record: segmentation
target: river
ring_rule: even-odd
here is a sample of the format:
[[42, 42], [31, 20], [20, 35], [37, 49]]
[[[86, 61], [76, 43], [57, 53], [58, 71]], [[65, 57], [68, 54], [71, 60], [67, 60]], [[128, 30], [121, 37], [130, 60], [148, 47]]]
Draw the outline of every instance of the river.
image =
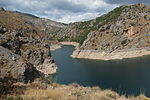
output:
[[124, 95], [133, 95], [135, 96], [141, 94], [139, 93], [143, 93], [147, 96], [150, 97], [150, 56], [145, 56], [136, 58], [119, 60], [115, 60], [105, 61], [99, 60], [79, 59], [75, 59], [70, 57], [75, 47], [71, 46], [63, 46], [63, 47], [54, 51], [52, 51], [52, 56], [58, 66], [58, 70], [56, 76], [57, 82], [61, 84], [66, 84], [77, 83], [83, 86], [98, 86], [103, 89], [110, 89]]

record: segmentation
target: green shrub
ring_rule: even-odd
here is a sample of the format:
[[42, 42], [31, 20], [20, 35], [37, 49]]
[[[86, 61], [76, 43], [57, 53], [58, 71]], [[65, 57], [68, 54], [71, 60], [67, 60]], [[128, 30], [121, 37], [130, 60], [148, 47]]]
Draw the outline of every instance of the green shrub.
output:
[[96, 21], [95, 25], [103, 25], [113, 21], [118, 18], [124, 9], [128, 7], [126, 6], [122, 6], [118, 7], [111, 11], [107, 14], [103, 15], [104, 16], [98, 17], [97, 16]]
[[23, 100], [23, 98], [19, 96], [15, 97], [9, 96], [11, 97], [9, 97], [5, 100]]
[[70, 41], [74, 41], [79, 43], [82, 44], [83, 43], [86, 38], [87, 40], [87, 36], [89, 32], [89, 30], [85, 30], [85, 31], [75, 38]]
[[49, 83], [56, 83], [57, 81], [55, 75], [56, 74], [51, 74], [53, 75], [48, 75], [47, 79], [51, 82]]
[[12, 97], [9, 97], [5, 100], [16, 100]]

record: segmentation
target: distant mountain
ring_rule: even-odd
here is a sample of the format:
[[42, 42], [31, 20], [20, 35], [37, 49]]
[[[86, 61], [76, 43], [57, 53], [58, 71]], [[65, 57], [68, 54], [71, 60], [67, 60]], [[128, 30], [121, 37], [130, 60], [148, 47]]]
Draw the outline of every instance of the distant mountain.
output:
[[20, 14], [21, 17], [21, 13], [23, 18], [23, 15], [27, 17], [38, 18], [40, 18], [32, 14], [24, 13], [18, 11], [13, 11], [15, 12], [13, 13]]
[[80, 49], [87, 50], [98, 50], [108, 52], [112, 52], [116, 50], [119, 50], [131, 48], [141, 48], [150, 47], [150, 7], [142, 3], [138, 4], [118, 7], [108, 13], [89, 21], [72, 23], [68, 25], [68, 27], [58, 33], [55, 38], [59, 40], [60, 41], [72, 41], [79, 42], [81, 46], [80, 45]]
[[12, 13], [16, 13], [14, 14], [16, 15], [21, 19], [25, 21], [27, 23], [33, 25], [39, 29], [47, 33], [54, 34], [61, 30], [62, 29], [63, 29], [67, 26], [65, 24], [53, 21], [45, 18], [41, 18], [31, 14], [23, 13], [17, 11]]

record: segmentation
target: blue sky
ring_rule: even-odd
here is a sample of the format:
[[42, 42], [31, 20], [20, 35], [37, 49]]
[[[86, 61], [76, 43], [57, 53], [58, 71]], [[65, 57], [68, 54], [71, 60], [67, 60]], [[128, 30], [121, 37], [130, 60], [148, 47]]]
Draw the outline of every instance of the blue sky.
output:
[[148, 5], [150, 5], [150, 0], [0, 0], [0, 7], [3, 7], [8, 10], [14, 11], [18, 11], [26, 13], [28, 13], [41, 17], [48, 18], [52, 20], [65, 23], [69, 23], [74, 22], [87, 20], [92, 19], [102, 14], [106, 13], [111, 10], [118, 6], [123, 5], [139, 3], [144, 3]]

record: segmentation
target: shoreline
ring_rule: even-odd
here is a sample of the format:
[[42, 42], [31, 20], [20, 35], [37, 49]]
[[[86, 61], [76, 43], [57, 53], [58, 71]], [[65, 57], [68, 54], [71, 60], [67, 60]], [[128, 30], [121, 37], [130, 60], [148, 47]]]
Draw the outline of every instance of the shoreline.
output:
[[50, 51], [54, 51], [58, 49], [62, 48], [62, 45], [58, 44], [52, 44], [50, 48]]
[[78, 49], [79, 47], [79, 43], [75, 42], [58, 42], [62, 45], [71, 45], [75, 47], [75, 49]]
[[148, 55], [150, 55], [150, 47], [146, 48], [142, 48], [128, 49], [118, 50], [111, 53], [107, 53], [103, 51], [93, 50], [80, 50], [79, 47], [79, 43], [75, 42], [60, 42], [57, 44], [52, 45], [52, 47], [51, 51], [52, 51], [62, 48], [63, 45], [70, 45], [75, 47], [75, 49], [71, 55], [69, 55], [73, 58], [81, 58], [88, 59], [103, 60], [107, 61], [110, 60], [121, 60], [127, 58], [133, 58], [140, 57]]
[[75, 49], [78, 49], [79, 47], [79, 43], [75, 42], [60, 42], [56, 44], [52, 44], [50, 50], [52, 51], [62, 48], [63, 45], [68, 45], [69, 46], [70, 45], [75, 47]]
[[71, 56], [71, 57], [76, 58], [81, 58], [90, 59], [105, 60], [105, 61], [110, 60], [116, 60], [128, 58], [134, 58], [143, 56], [150, 55], [150, 48], [148, 49], [137, 49], [133, 50], [131, 49], [127, 50], [123, 50], [117, 51], [111, 53], [107, 53], [103, 51], [103, 52], [98, 51], [94, 50], [96, 51], [92, 50], [77, 50], [73, 51], [72, 55]]

